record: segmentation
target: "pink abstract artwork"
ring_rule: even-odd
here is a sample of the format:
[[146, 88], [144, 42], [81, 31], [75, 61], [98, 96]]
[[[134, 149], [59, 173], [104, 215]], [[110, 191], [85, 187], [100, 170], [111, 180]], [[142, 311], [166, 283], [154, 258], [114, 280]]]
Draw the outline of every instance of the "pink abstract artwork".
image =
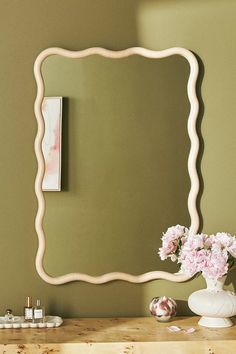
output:
[[62, 115], [62, 97], [45, 97], [43, 101], [42, 110], [45, 126], [45, 132], [44, 137], [42, 143], [42, 149], [45, 161], [45, 173], [42, 186], [43, 191], [61, 191], [61, 137]]

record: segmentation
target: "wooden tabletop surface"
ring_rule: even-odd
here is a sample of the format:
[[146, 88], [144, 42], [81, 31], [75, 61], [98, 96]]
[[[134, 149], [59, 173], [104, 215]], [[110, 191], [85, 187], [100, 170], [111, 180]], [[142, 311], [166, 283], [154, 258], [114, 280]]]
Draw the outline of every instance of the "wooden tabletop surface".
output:
[[[60, 327], [56, 328], [40, 329], [0, 329], [0, 353], [19, 353], [80, 353], [79, 349], [79, 344], [90, 345], [90, 350], [88, 353], [100, 353], [94, 345], [97, 344], [105, 343], [107, 349], [112, 343], [117, 347], [117, 351], [100, 352], [104, 354], [109, 353], [123, 353], [124, 346], [118, 344], [133, 344], [132, 349], [141, 344], [150, 343], [154, 349], [155, 343], [169, 345], [174, 343], [176, 348], [181, 345], [190, 348], [191, 343], [195, 343], [187, 352], [200, 354], [204, 353], [211, 354], [219, 354], [226, 353], [222, 348], [226, 348], [226, 343], [230, 345], [228, 349], [227, 353], [231, 353], [229, 350], [233, 342], [235, 348], [232, 354], [236, 353], [236, 326], [223, 329], [211, 329], [198, 326], [198, 317], [179, 317], [168, 323], [159, 323], [152, 317], [137, 318], [95, 318], [65, 319]], [[197, 330], [193, 333], [189, 334], [182, 332], [172, 333], [166, 328], [173, 325], [185, 329], [192, 327]], [[207, 351], [193, 351], [197, 344], [205, 343], [203, 347]], [[66, 344], [71, 344], [70, 350], [65, 352]], [[216, 353], [214, 350], [214, 345], [222, 349]], [[127, 350], [125, 354], [137, 352]], [[185, 351], [174, 351], [174, 353], [185, 353]], [[136, 353], [146, 353], [146, 351], [139, 351]], [[123, 349], [118, 352], [118, 347]], [[149, 353], [153, 353], [150, 348]], [[84, 349], [82, 353], [87, 353]], [[165, 354], [169, 353], [165, 349]], [[48, 349], [44, 348], [46, 344]], [[51, 343], [51, 347], [47, 345]], [[144, 349], [145, 345], [141, 345]], [[95, 348], [93, 352], [91, 348]]]

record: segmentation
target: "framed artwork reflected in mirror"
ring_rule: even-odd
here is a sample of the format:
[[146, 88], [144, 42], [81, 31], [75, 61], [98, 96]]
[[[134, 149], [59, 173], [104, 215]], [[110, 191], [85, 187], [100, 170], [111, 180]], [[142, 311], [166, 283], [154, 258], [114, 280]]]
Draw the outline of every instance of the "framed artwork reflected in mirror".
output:
[[42, 108], [42, 113], [44, 120], [45, 128], [45, 132], [44, 137], [42, 141], [42, 150], [45, 162], [45, 174], [43, 179], [42, 190], [45, 191], [61, 191], [61, 146], [62, 138], [61, 140], [62, 132], [62, 97], [44, 97]]

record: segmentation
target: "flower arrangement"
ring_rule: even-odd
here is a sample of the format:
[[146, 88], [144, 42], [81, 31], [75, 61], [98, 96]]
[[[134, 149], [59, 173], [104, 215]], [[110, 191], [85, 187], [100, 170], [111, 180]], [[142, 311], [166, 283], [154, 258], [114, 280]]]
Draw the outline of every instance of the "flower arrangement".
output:
[[236, 237], [224, 232], [219, 232], [214, 235], [198, 234], [194, 235], [189, 233], [189, 229], [180, 225], [170, 227], [163, 235], [162, 240], [162, 246], [159, 250], [159, 255], [162, 261], [169, 258], [174, 262], [177, 261], [180, 265], [180, 271], [190, 275], [191, 276], [201, 272], [205, 278], [218, 279], [227, 274], [229, 268], [231, 268], [235, 261], [236, 255]]

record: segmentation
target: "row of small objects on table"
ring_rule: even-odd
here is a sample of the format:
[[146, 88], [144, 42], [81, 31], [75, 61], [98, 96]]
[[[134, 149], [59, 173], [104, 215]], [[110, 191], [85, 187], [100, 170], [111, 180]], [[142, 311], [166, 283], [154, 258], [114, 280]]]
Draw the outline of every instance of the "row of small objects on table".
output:
[[7, 309], [4, 317], [0, 317], [0, 329], [21, 328], [48, 328], [59, 327], [62, 323], [63, 322], [61, 317], [55, 316], [44, 316], [40, 322], [36, 322], [25, 320], [24, 316], [14, 316], [11, 309]]

